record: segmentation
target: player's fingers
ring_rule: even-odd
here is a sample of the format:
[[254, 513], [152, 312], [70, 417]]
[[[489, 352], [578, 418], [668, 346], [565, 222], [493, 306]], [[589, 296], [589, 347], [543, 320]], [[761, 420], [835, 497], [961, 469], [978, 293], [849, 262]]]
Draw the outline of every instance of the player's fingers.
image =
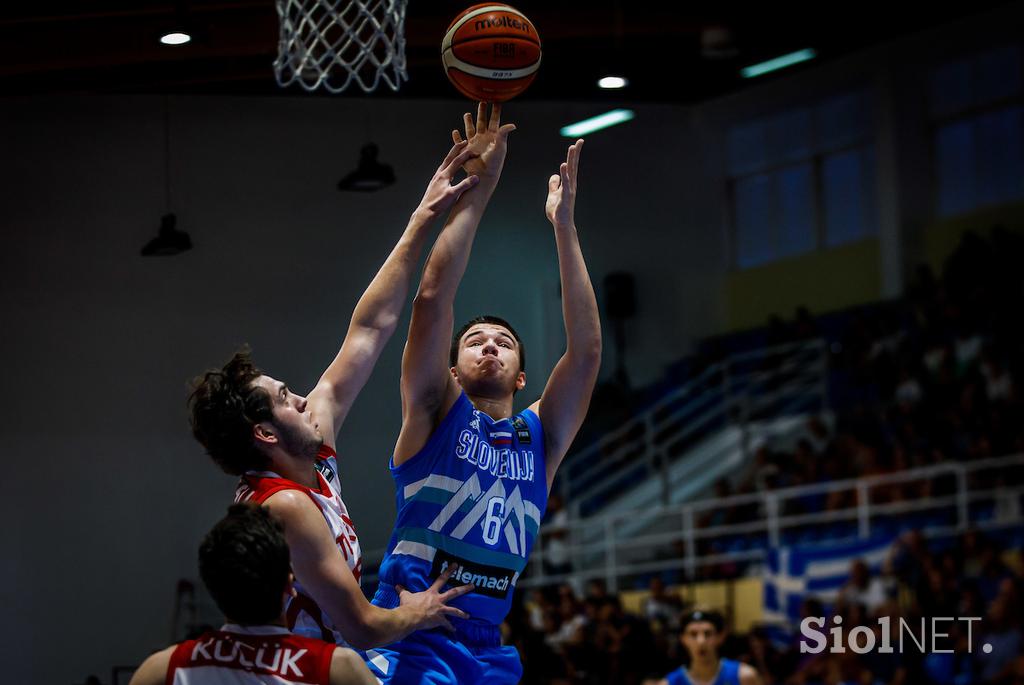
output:
[[510, 123], [501, 126], [498, 130], [500, 134], [506, 136], [517, 128], [515, 124]]
[[574, 181], [576, 180], [578, 172], [579, 161], [584, 141], [583, 139], [578, 139], [575, 145], [575, 152], [572, 169], [572, 176]]
[[442, 617], [440, 620], [438, 628], [440, 627], [449, 632], [454, 633], [455, 631], [454, 626], [446, 619]]
[[462, 142], [463, 138], [457, 129], [452, 131], [452, 136], [453, 142], [457, 144]]
[[464, 123], [465, 131], [467, 139], [472, 138], [476, 133], [476, 128], [474, 124], [473, 119], [471, 114], [467, 112], [468, 113], [464, 113]]
[[487, 103], [483, 101], [479, 101], [477, 111], [476, 128], [479, 132], [487, 129]]
[[480, 155], [467, 147], [462, 149], [455, 157], [449, 160], [444, 170], [453, 174], [468, 160], [472, 158]]
[[455, 564], [451, 564], [440, 574], [431, 587], [432, 590], [439, 592], [441, 587], [445, 584], [458, 569], [458, 565]]
[[400, 585], [396, 585], [395, 588], [397, 592], [399, 595], [407, 591], [404, 587]]
[[549, 193], [555, 191], [559, 188], [560, 182], [560, 175], [556, 174], [550, 176], [548, 182], [548, 189]]
[[501, 114], [501, 103], [493, 103], [492, 105], [490, 118], [488, 126], [489, 130], [496, 133], [499, 130]]
[[454, 607], [446, 606], [442, 608], [442, 612], [449, 615], [455, 616], [462, 619], [467, 619], [470, 617], [468, 613]]
[[466, 148], [466, 141], [460, 141], [456, 141], [440, 165], [442, 169], [450, 165], [453, 159], [462, 151]]
[[479, 180], [479, 176], [471, 175], [461, 181], [457, 184], [451, 187], [451, 193], [458, 197], [465, 192], [477, 184]]
[[476, 586], [472, 584], [467, 584], [458, 586], [447, 591], [440, 595], [440, 598], [446, 603], [451, 600], [469, 593], [475, 590]]
[[559, 172], [562, 185], [564, 186], [569, 183], [568, 168], [568, 164], [564, 162], [560, 166]]

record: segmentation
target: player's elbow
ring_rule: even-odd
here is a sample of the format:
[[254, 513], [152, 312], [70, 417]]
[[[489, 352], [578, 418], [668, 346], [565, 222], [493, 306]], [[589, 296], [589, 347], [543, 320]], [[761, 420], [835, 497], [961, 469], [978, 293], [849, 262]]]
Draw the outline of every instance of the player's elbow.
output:
[[356, 611], [342, 631], [344, 638], [353, 649], [364, 650], [379, 646], [388, 641], [377, 619], [382, 610], [367, 603], [364, 607]]
[[444, 299], [442, 296], [441, 290], [436, 283], [429, 283], [425, 276], [424, 280], [413, 301], [413, 306], [414, 310], [419, 311], [431, 312], [439, 310], [444, 304]]
[[365, 650], [382, 645], [382, 641], [373, 639], [373, 636], [370, 634], [371, 628], [367, 626], [361, 629], [359, 628], [349, 631], [352, 635], [346, 634], [344, 636], [346, 641], [352, 648], [360, 650]]

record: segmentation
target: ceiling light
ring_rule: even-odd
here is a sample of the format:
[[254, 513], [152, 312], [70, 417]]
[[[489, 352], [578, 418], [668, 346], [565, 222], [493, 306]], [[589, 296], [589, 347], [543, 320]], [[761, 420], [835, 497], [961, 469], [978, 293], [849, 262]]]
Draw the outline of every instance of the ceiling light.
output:
[[626, 109], [617, 109], [564, 127], [560, 130], [560, 134], [565, 137], [574, 138], [621, 123], [631, 120], [635, 115], [634, 111]]
[[626, 78], [618, 76], [606, 76], [598, 80], [597, 85], [603, 89], [621, 89], [628, 85], [628, 81]]
[[178, 45], [185, 44], [191, 41], [191, 37], [189, 34], [181, 32], [169, 32], [160, 37], [160, 41], [162, 44], [169, 45]]
[[817, 56], [815, 50], [811, 49], [805, 49], [791, 53], [760, 63], [743, 68], [740, 72], [744, 78], [751, 78], [755, 77], [813, 59]]

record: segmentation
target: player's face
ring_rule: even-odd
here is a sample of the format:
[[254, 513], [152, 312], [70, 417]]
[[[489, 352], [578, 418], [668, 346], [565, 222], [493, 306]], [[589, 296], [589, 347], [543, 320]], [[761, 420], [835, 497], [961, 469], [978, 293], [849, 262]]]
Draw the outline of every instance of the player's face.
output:
[[525, 386], [525, 375], [520, 369], [518, 345], [513, 335], [504, 327], [496, 324], [482, 323], [473, 326], [465, 333], [460, 341], [459, 352], [454, 374], [466, 391], [494, 392], [508, 395]]
[[307, 403], [306, 398], [291, 391], [286, 384], [269, 376], [263, 375], [253, 383], [264, 389], [270, 396], [272, 401], [273, 423], [277, 431], [281, 446], [290, 454], [297, 456], [315, 457], [324, 441], [318, 425], [313, 419], [312, 413], [307, 411]]
[[715, 658], [722, 637], [712, 623], [704, 621], [696, 621], [688, 624], [681, 636], [681, 640], [693, 660], [705, 660]]

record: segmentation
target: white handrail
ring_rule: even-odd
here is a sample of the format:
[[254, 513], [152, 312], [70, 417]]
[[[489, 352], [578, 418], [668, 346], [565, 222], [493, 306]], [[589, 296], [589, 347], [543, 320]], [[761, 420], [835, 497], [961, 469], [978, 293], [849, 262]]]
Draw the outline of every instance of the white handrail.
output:
[[[737, 354], [710, 366], [601, 439], [570, 455], [561, 469], [560, 488], [577, 514], [591, 503], [621, 488], [621, 475], [625, 469], [640, 466], [647, 476], [661, 478], [662, 504], [667, 504], [670, 491], [669, 464], [673, 456], [667, 449], [698, 434], [712, 422], [722, 420], [738, 427], [744, 437], [752, 416], [763, 418], [766, 410], [777, 416], [787, 414], [785, 403], [810, 401], [822, 410], [827, 409], [827, 348], [824, 339], [813, 339]], [[638, 450], [645, 455], [644, 461], [626, 460]], [[743, 437], [739, 446], [746, 457], [747, 439]], [[739, 366], [752, 364], [755, 368], [745, 369]], [[770, 387], [776, 381], [780, 387]]]
[[[654, 522], [665, 520], [680, 522], [676, 527], [616, 541], [606, 536], [593, 542], [570, 542], [564, 550], [578, 560], [590, 555], [603, 560], [603, 571], [610, 586], [614, 577], [643, 572], [653, 564], [668, 564], [673, 568], [693, 570], [714, 563], [716, 559], [736, 561], [763, 553], [763, 549], [701, 555], [697, 554], [696, 540], [729, 536], [765, 534], [771, 545], [779, 545], [781, 531], [846, 520], [858, 522], [857, 538], [869, 538], [876, 518], [940, 510], [956, 513], [955, 524], [942, 530], [964, 531], [971, 525], [981, 528], [999, 527], [1001, 521], [972, 522], [969, 517], [969, 504], [1024, 496], [1024, 485], [968, 489], [970, 474], [1024, 465], [1024, 454], [968, 462], [953, 462], [897, 472], [811, 485], [790, 487], [748, 495], [738, 495], [671, 506], [656, 506], [637, 511], [614, 513], [569, 522], [560, 526], [560, 530], [569, 530], [569, 540], [583, 540], [586, 529], [593, 528], [614, 531], [618, 522], [641, 515]], [[920, 497], [898, 502], [871, 504], [870, 493], [875, 487], [951, 476], [956, 476], [957, 492], [939, 497]], [[855, 506], [837, 510], [781, 516], [786, 502], [811, 495], [823, 495], [851, 490], [862, 494]], [[694, 524], [697, 512], [755, 503], [763, 505], [764, 514], [754, 521], [701, 528]], [[620, 561], [621, 553], [633, 550], [655, 552], [679, 540], [685, 542], [687, 551], [685, 558], [652, 562]], [[542, 573], [543, 550], [534, 554], [531, 566], [537, 573], [525, 582], [527, 586], [550, 582], [555, 579]], [[579, 570], [589, 577], [595, 577], [590, 566], [586, 563]]]

